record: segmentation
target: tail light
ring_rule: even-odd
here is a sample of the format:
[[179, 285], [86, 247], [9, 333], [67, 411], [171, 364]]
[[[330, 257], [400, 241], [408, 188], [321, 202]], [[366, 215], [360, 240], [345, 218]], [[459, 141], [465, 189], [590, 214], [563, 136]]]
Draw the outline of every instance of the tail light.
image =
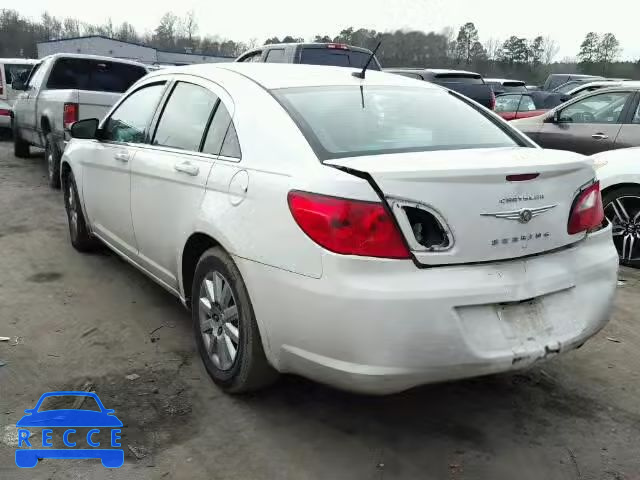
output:
[[568, 233], [572, 235], [597, 228], [601, 225], [604, 219], [604, 214], [599, 182], [595, 182], [580, 192], [574, 201], [568, 224]]
[[70, 127], [74, 122], [78, 121], [79, 115], [79, 109], [77, 103], [65, 103], [63, 113], [63, 124], [65, 129]]
[[490, 110], [495, 110], [496, 102], [496, 97], [494, 92], [492, 91], [491, 90], [490, 99]]
[[348, 45], [344, 44], [339, 44], [329, 43], [331, 44], [327, 44], [327, 48], [334, 49], [349, 50], [349, 49]]
[[11, 114], [10, 110], [6, 109], [0, 109], [0, 116], [11, 116]]
[[326, 249], [339, 254], [398, 259], [406, 259], [410, 256], [401, 234], [393, 219], [381, 203], [346, 199], [291, 190], [288, 195], [289, 207], [295, 220], [302, 230], [315, 242]]

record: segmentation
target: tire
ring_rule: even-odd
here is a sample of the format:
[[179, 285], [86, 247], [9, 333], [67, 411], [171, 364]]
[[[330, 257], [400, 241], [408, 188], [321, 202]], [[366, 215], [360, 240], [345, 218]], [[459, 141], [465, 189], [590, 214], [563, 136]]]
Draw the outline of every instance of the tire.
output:
[[20, 138], [19, 133], [14, 120], [12, 120], [12, 126], [14, 149], [14, 155], [19, 158], [28, 158], [30, 155], [30, 145], [26, 142]]
[[613, 238], [620, 260], [620, 264], [636, 268], [640, 268], [640, 186], [625, 186], [620, 188], [608, 191], [603, 197], [603, 205], [606, 217], [613, 226]]
[[98, 245], [98, 241], [90, 235], [80, 203], [78, 192], [73, 173], [69, 172], [64, 181], [64, 202], [68, 220], [70, 237], [70, 242], [75, 249], [81, 252], [90, 252], [96, 249]]
[[[230, 256], [219, 247], [214, 247], [204, 252], [197, 264], [192, 287], [191, 311], [195, 338], [199, 352], [209, 374], [215, 383], [228, 393], [239, 394], [257, 390], [273, 383], [277, 377], [277, 373], [268, 363], [263, 348], [261, 338], [248, 292], [240, 273]], [[223, 347], [230, 343], [235, 349], [235, 357], [231, 358], [233, 349]], [[237, 315], [232, 314], [234, 306]]]
[[61, 186], [60, 181], [60, 165], [61, 155], [51, 133], [48, 133], [45, 138], [45, 158], [47, 162], [48, 178], [49, 187], [56, 189], [60, 189]]

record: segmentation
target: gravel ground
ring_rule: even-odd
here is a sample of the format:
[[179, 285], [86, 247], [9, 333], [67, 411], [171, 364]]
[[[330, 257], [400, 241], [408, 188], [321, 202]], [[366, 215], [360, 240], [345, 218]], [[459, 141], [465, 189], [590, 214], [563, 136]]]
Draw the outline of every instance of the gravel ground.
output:
[[[29, 160], [14, 158], [9, 141], [0, 141], [0, 335], [11, 339], [0, 343], [0, 479], [163, 479], [167, 478], [216, 479], [636, 479], [640, 478], [640, 326], [640, 273], [622, 269], [616, 309], [608, 327], [581, 349], [524, 372], [425, 387], [394, 396], [379, 398], [350, 395], [295, 377], [284, 377], [271, 390], [239, 399], [222, 394], [209, 379], [195, 351], [188, 314], [174, 298], [108, 251], [82, 256], [70, 247], [61, 194], [46, 187], [44, 158], [36, 153]], [[94, 390], [123, 422], [122, 439], [126, 462], [121, 469], [106, 469], [96, 460], [43, 460], [32, 471], [15, 467], [16, 422], [46, 390]]]

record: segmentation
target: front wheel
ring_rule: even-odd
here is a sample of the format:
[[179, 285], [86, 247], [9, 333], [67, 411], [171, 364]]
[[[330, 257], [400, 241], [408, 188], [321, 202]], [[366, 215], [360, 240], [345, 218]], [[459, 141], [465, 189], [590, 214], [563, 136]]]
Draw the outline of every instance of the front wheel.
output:
[[628, 186], [611, 191], [604, 195], [603, 200], [603, 204], [606, 218], [612, 224], [613, 234], [613, 240], [618, 252], [621, 264], [638, 268], [640, 267], [640, 187]]
[[45, 138], [45, 157], [47, 161], [48, 173], [48, 180], [49, 186], [55, 189], [59, 189], [61, 187], [60, 182], [60, 165], [61, 155], [52, 134], [48, 133]]
[[277, 373], [268, 363], [263, 348], [260, 334], [247, 290], [239, 271], [230, 256], [219, 247], [208, 249], [202, 256], [197, 264], [192, 287], [192, 314], [194, 333], [199, 352], [209, 374], [215, 383], [229, 393], [242, 393], [257, 390], [270, 384], [276, 379]]

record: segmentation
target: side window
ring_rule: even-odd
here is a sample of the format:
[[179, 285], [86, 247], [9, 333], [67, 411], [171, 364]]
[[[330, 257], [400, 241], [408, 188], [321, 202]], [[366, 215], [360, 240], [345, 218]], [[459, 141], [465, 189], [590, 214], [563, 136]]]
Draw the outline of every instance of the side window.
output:
[[241, 159], [241, 152], [236, 130], [232, 122], [228, 127], [227, 133], [224, 140], [220, 154], [222, 156]]
[[242, 59], [238, 61], [247, 63], [252, 62], [260, 62], [262, 53], [263, 52], [259, 51], [253, 53], [248, 56], [247, 56]]
[[522, 95], [501, 95], [496, 98], [495, 112], [517, 112]]
[[535, 104], [533, 100], [530, 96], [524, 94], [521, 98], [518, 109], [519, 112], [525, 112], [537, 110]]
[[164, 90], [164, 83], [160, 84], [156, 84], [141, 88], [130, 95], [121, 103], [104, 124], [101, 140], [118, 142], [145, 143], [145, 132], [148, 125], [149, 124]]
[[164, 108], [156, 129], [152, 144], [193, 151], [198, 151], [209, 119], [218, 98], [215, 94], [203, 87], [189, 83], [179, 82], [175, 87]]
[[560, 121], [568, 123], [578, 123], [582, 124], [587, 123], [611, 124], [619, 122], [620, 116], [627, 100], [631, 94], [630, 92], [608, 92], [587, 97], [577, 101], [565, 108], [560, 113]]
[[635, 124], [640, 124], [640, 104], [639, 104], [632, 119], [632, 123]]
[[34, 66], [29, 76], [27, 88], [31, 88], [39, 86], [42, 82], [45, 72], [46, 68], [42, 68], [43, 63], [39, 63]]
[[219, 155], [227, 131], [231, 122], [231, 118], [227, 109], [222, 102], [220, 102], [210, 125], [203, 148], [203, 152], [215, 155]]
[[270, 63], [285, 63], [285, 50], [281, 48], [282, 49], [272, 49], [267, 51], [267, 55], [265, 61], [265, 62]]
[[392, 72], [403, 76], [419, 80], [423, 80], [423, 78], [420, 74], [408, 72]]

